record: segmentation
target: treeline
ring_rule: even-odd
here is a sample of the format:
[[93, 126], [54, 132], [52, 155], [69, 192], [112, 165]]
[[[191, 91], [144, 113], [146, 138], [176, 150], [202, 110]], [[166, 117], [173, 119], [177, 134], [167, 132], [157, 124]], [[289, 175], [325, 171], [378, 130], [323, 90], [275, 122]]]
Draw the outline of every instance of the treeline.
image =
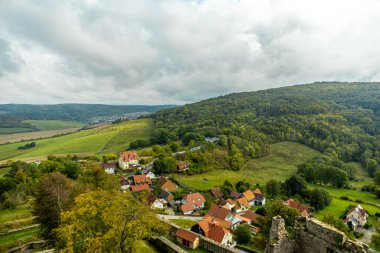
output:
[[322, 152], [328, 149], [334, 150], [338, 159], [344, 162], [353, 161], [361, 162], [372, 177], [378, 168], [380, 159], [380, 83], [315, 83], [313, 84], [303, 85], [253, 92], [238, 93], [206, 100], [196, 103], [170, 109], [162, 110], [155, 114], [154, 118], [156, 127], [151, 137], [151, 143], [162, 144], [180, 140], [185, 145], [191, 140], [198, 141], [206, 137], [225, 135], [245, 158], [250, 157], [260, 157], [269, 153], [269, 143], [281, 141], [295, 141], [305, 144]]
[[0, 128], [29, 128], [32, 130], [36, 130], [38, 129], [34, 126], [28, 123], [27, 123], [23, 121], [27, 118], [19, 117], [14, 117], [6, 115], [0, 115]]

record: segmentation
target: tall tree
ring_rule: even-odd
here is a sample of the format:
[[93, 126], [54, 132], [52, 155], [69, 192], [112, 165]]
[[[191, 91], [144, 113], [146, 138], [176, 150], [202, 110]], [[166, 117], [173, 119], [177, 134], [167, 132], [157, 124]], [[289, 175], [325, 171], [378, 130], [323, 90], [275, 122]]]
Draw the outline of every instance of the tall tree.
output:
[[79, 195], [75, 200], [75, 205], [68, 211], [61, 214], [62, 223], [56, 231], [61, 241], [57, 247], [68, 252], [132, 252], [133, 245], [136, 240], [147, 239], [154, 235], [161, 234], [166, 230], [166, 225], [159, 220], [154, 213], [150, 212], [149, 208], [132, 196], [129, 192], [123, 193], [115, 190], [111, 191], [98, 190]]

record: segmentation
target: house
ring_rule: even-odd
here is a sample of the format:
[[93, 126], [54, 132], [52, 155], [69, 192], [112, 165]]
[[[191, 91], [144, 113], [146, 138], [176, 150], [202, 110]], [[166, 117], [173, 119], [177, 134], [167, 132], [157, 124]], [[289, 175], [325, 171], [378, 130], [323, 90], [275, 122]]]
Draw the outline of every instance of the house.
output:
[[132, 185], [130, 186], [131, 190], [133, 193], [140, 192], [145, 190], [150, 191], [150, 188], [148, 184], [142, 184], [138, 185]]
[[255, 198], [254, 201], [255, 205], [263, 205], [264, 207], [265, 203], [265, 199], [266, 201], [265, 195], [261, 192], [259, 188], [256, 188], [253, 193], [254, 193]]
[[220, 187], [215, 187], [211, 189], [210, 192], [212, 196], [216, 199], [222, 199], [223, 197], [223, 193]]
[[232, 191], [230, 194], [230, 197], [235, 200], [241, 197], [243, 195], [240, 193]]
[[126, 190], [130, 188], [130, 183], [128, 179], [125, 177], [124, 176], [120, 177], [120, 180], [119, 180], [121, 187], [122, 190]]
[[209, 210], [207, 214], [207, 216], [211, 216], [212, 218], [216, 218], [222, 221], [226, 221], [229, 222], [230, 226], [226, 228], [229, 228], [235, 230], [239, 224], [240, 225], [243, 222], [242, 219], [240, 219], [229, 210], [220, 206], [213, 204]]
[[166, 202], [168, 202], [174, 200], [174, 197], [169, 191], [163, 190], [160, 195], [159, 198], [160, 198]]
[[249, 209], [249, 204], [248, 200], [244, 197], [241, 197], [236, 200], [235, 210], [233, 210], [237, 213], [240, 213], [245, 211]]
[[184, 215], [185, 214], [190, 214], [197, 210], [199, 210], [203, 208], [206, 201], [206, 200], [203, 195], [199, 194], [201, 193], [196, 192], [196, 193], [189, 194], [184, 196], [181, 201], [182, 205], [181, 204], [180, 208]]
[[155, 174], [152, 172], [150, 171], [146, 173], [146, 176], [150, 178], [151, 180], [156, 178]]
[[346, 218], [344, 221], [344, 223], [348, 225], [351, 222], [353, 228], [356, 229], [359, 225], [359, 227], [363, 227], [367, 222], [368, 218], [369, 215], [361, 205], [356, 205], [358, 206], [354, 207], [347, 212], [346, 214]]
[[309, 217], [310, 215], [310, 211], [308, 207], [299, 203], [299, 202], [293, 200], [293, 199], [289, 199], [282, 203], [285, 205], [296, 209], [300, 212], [300, 215], [304, 217]]
[[139, 175], [134, 175], [133, 178], [134, 185], [137, 185], [148, 184], [149, 186], [152, 185], [152, 182], [150, 178], [143, 174]]
[[197, 236], [193, 233], [187, 230], [183, 229], [178, 229], [176, 233], [177, 242], [189, 248], [194, 249], [198, 247], [199, 245], [199, 237]]
[[109, 174], [114, 174], [115, 172], [116, 167], [116, 163], [102, 163], [102, 166], [105, 172]]
[[137, 153], [137, 152], [133, 150], [134, 151], [129, 151], [121, 153], [119, 157], [119, 167], [124, 170], [138, 167], [140, 158]]
[[179, 161], [178, 163], [177, 161], [177, 170], [180, 171], [187, 171], [185, 170], [189, 169], [189, 164], [187, 162], [183, 161]]
[[251, 190], [248, 190], [243, 193], [243, 196], [248, 200], [249, 206], [258, 205], [265, 205], [265, 201], [266, 199], [264, 194], [258, 188], [252, 192]]
[[159, 179], [158, 184], [161, 188], [163, 190], [165, 190], [171, 192], [176, 191], [178, 187], [177, 185], [167, 178], [163, 176], [162, 175]]
[[243, 215], [242, 213], [242, 217], [249, 219], [252, 222], [249, 222], [249, 224], [254, 223], [258, 223], [256, 222], [260, 221], [258, 220], [263, 218], [264, 217], [251, 211], [246, 211]]
[[231, 211], [233, 208], [234, 210], [237, 204], [235, 201], [231, 199], [226, 199], [228, 200], [223, 201], [220, 206], [223, 208], [227, 209]]
[[231, 231], [227, 228], [223, 221], [221, 221], [217, 218], [216, 218], [209, 216], [205, 216], [205, 218], [192, 227], [191, 230], [196, 232], [210, 239], [227, 246], [233, 247], [236, 244], [234, 243]]
[[148, 197], [148, 204], [151, 209], [163, 209], [164, 207], [164, 202], [162, 200], [158, 199], [152, 194]]

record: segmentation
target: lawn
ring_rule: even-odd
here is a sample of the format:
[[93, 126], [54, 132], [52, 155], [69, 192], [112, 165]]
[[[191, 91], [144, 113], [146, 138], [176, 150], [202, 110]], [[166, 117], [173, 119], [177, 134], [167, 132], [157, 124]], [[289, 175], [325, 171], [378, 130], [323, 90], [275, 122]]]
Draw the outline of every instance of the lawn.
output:
[[265, 184], [270, 179], [284, 180], [285, 179], [296, 171], [297, 165], [320, 155], [319, 152], [302, 144], [294, 142], [282, 142], [271, 145], [271, 154], [265, 157], [251, 160], [239, 171], [223, 170], [217, 170], [202, 174], [190, 176], [175, 174], [172, 175], [175, 179], [182, 183], [199, 190], [207, 190], [220, 185], [227, 179], [233, 183], [244, 179], [254, 184]]
[[9, 172], [10, 168], [11, 167], [8, 167], [4, 168], [0, 168], [0, 178], [1, 178], [6, 174]]
[[1, 236], [0, 237], [0, 245], [16, 241], [21, 239], [25, 239], [29, 237], [31, 237], [36, 238], [39, 231], [39, 228], [34, 228], [10, 234], [7, 235]]
[[190, 228], [197, 223], [196, 221], [183, 219], [170, 219], [169, 222], [171, 222], [183, 228], [189, 229]]
[[84, 126], [85, 124], [79, 122], [73, 121], [52, 120], [51, 120], [26, 120], [23, 122], [28, 123], [36, 127], [41, 131], [52, 130], [56, 130], [72, 128], [79, 128]]
[[16, 220], [23, 219], [27, 218], [32, 217], [32, 210], [30, 206], [28, 205], [24, 205], [14, 209], [9, 209], [1, 210], [0, 213], [0, 223], [3, 223]]
[[141, 240], [139, 240], [134, 243], [135, 252], [154, 253], [159, 253], [160, 251], [158, 250], [147, 241]]
[[15, 133], [28, 132], [35, 131], [34, 129], [28, 128], [0, 128], [0, 134], [11, 134]]
[[[56, 154], [71, 154], [76, 153], [97, 154], [101, 155], [105, 152], [114, 152], [116, 153], [126, 149], [131, 141], [133, 141], [141, 137], [149, 136], [152, 123], [152, 119], [143, 119], [139, 120], [128, 121], [118, 124], [86, 130], [63, 136], [40, 140], [36, 140], [36, 147], [31, 149], [23, 150], [17, 150], [18, 147], [31, 142], [25, 142], [3, 145], [0, 146], [0, 161], [2, 160], [33, 157], [37, 157]], [[119, 138], [123, 138], [124, 143], [123, 146], [113, 138], [117, 136]], [[134, 133], [141, 129], [145, 129], [144, 133], [138, 134]], [[122, 132], [122, 136], [118, 135]]]
[[[318, 219], [322, 219], [325, 213], [331, 213], [335, 214], [335, 216], [339, 217], [344, 214], [345, 208], [349, 205], [357, 205], [358, 203], [352, 201], [342, 200], [337, 198], [333, 198], [329, 206], [327, 207], [323, 210], [318, 213], [312, 215]], [[369, 214], [373, 215], [377, 212], [380, 212], [380, 208], [376, 207], [376, 206], [364, 204], [360, 204]]]

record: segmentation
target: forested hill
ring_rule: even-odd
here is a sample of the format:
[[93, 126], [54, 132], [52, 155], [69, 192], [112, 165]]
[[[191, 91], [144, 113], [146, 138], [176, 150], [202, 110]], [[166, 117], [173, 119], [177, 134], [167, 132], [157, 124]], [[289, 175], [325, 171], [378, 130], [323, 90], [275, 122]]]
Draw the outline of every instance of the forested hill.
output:
[[329, 83], [325, 82], [302, 85], [252, 92], [237, 93], [210, 99], [176, 108], [159, 111], [155, 116], [156, 130], [151, 139], [157, 143], [163, 143], [172, 140], [182, 139], [183, 142], [188, 142], [190, 138], [196, 140], [209, 136], [224, 135], [228, 137], [229, 141], [237, 146], [245, 156], [258, 157], [269, 153], [268, 144], [274, 142], [285, 140], [297, 141], [306, 144], [323, 152], [334, 150], [342, 161], [360, 161], [371, 170], [375, 163], [380, 161], [380, 83]]
[[149, 112], [153, 113], [161, 109], [173, 107], [173, 105], [152, 105], [154, 106], [146, 105], [114, 105], [92, 104], [68, 104], [46, 105], [13, 104], [4, 104], [0, 106], [0, 121], [3, 117], [5, 122], [9, 122], [12, 119], [46, 119], [69, 120], [85, 122], [94, 117], [120, 115], [137, 112]]

